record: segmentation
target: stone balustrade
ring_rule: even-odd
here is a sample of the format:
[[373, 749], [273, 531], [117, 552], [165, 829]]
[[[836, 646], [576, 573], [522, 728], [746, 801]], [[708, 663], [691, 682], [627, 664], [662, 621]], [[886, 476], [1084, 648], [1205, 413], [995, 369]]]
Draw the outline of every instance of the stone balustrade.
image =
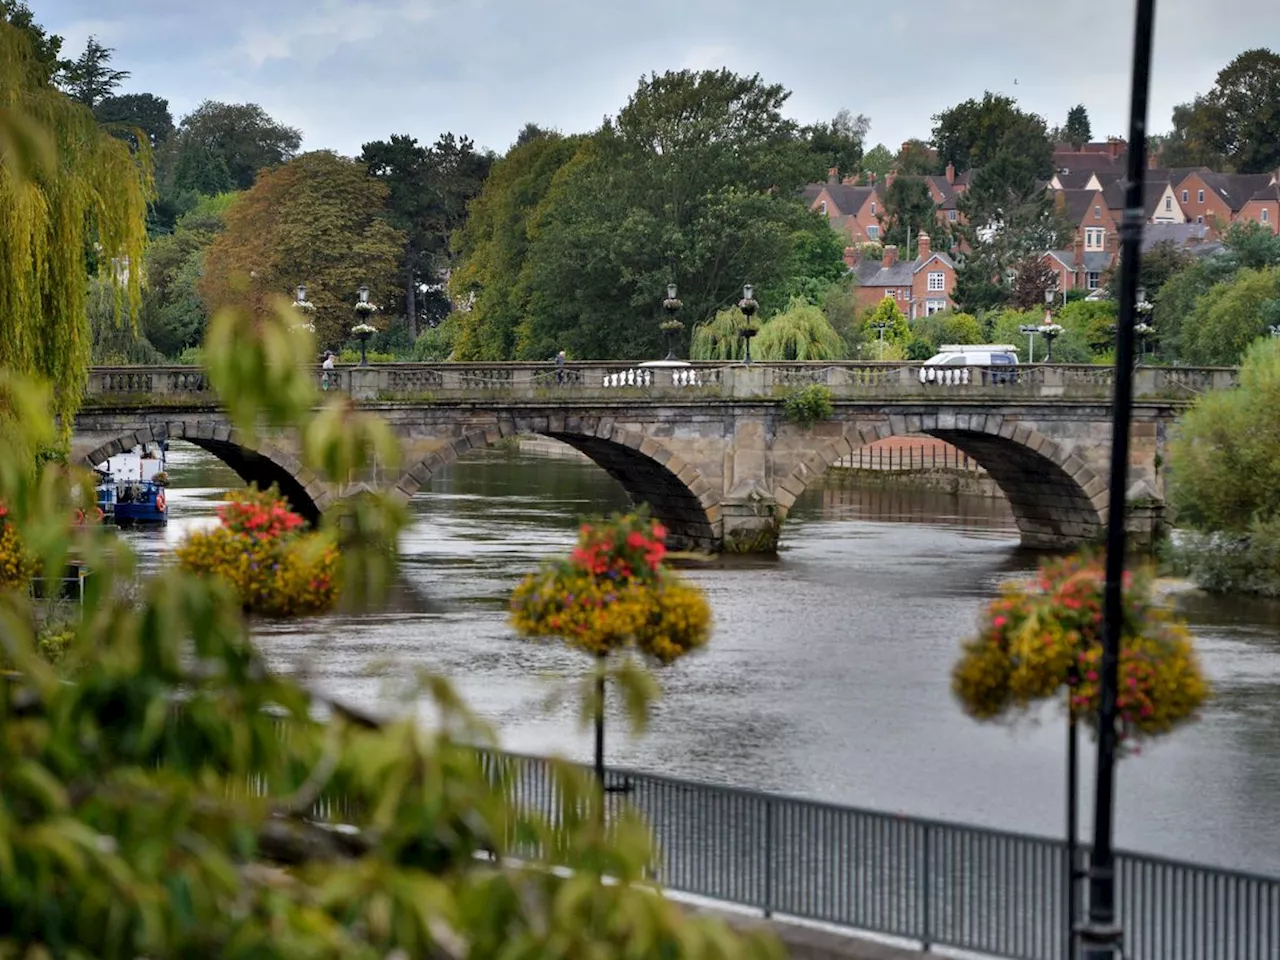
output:
[[[895, 362], [767, 363], [742, 364], [696, 363], [678, 367], [645, 367], [623, 362], [581, 362], [558, 368], [546, 363], [395, 363], [340, 367], [314, 371], [319, 387], [365, 401], [431, 402], [476, 399], [530, 400], [638, 398], [725, 399], [776, 398], [814, 383], [828, 387], [835, 399], [937, 400], [986, 398], [1096, 400], [1110, 397], [1114, 375], [1112, 367], [1093, 365], [1037, 365], [949, 368]], [[204, 371], [194, 366], [124, 366], [92, 368], [85, 397], [91, 405], [118, 403], [217, 403]], [[1135, 371], [1135, 397], [1168, 400], [1191, 399], [1206, 391], [1234, 387], [1238, 380], [1235, 368], [1142, 367]]]

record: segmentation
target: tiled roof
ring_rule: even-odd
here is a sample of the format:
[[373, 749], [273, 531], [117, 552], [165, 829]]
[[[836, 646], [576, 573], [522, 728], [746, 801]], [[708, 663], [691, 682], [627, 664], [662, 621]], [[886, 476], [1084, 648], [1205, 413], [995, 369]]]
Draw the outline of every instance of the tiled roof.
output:
[[812, 204], [827, 185], [822, 183], [815, 183], [804, 186], [802, 194], [805, 204]]
[[1141, 248], [1144, 253], [1159, 243], [1170, 242], [1179, 247], [1188, 247], [1202, 242], [1210, 229], [1204, 224], [1188, 223], [1166, 223], [1148, 224], [1144, 225]]
[[1273, 174], [1239, 174], [1201, 173], [1199, 178], [1225, 201], [1233, 212], [1237, 212], [1261, 190], [1268, 186], [1273, 178]]
[[1092, 177], [1094, 172], [1088, 170], [1072, 170], [1066, 173], [1060, 172], [1056, 174], [1059, 183], [1063, 189], [1083, 189]]
[[1255, 201], [1275, 201], [1280, 200], [1280, 180], [1263, 186], [1249, 199]]
[[[1111, 255], [1103, 251], [1092, 251], [1083, 253], [1083, 268], [1086, 272], [1097, 273], [1105, 272], [1111, 264]], [[1060, 261], [1067, 269], [1076, 270], [1076, 260], [1074, 250], [1056, 250], [1046, 252]]]
[[878, 288], [911, 287], [914, 275], [936, 259], [943, 265], [954, 269], [954, 263], [944, 251], [932, 251], [928, 260], [923, 262], [918, 258], [914, 261], [898, 261], [889, 267], [884, 267], [882, 262], [872, 260], [859, 262], [853, 270], [860, 286]]
[[1071, 223], [1079, 224], [1095, 204], [1096, 191], [1088, 189], [1073, 189], [1057, 191], [1056, 197], [1062, 199], [1054, 201], [1062, 204], [1060, 208]]
[[[1145, 217], [1149, 219], [1154, 215], [1166, 190], [1170, 186], [1169, 181], [1161, 180], [1144, 180], [1144, 205]], [[1125, 206], [1125, 187], [1123, 182], [1116, 181], [1107, 185], [1103, 191], [1104, 200], [1108, 208], [1113, 211], [1122, 212]]]
[[824, 186], [835, 205], [838, 213], [848, 216], [856, 214], [876, 190], [874, 186], [854, 186], [842, 184], [826, 184]]

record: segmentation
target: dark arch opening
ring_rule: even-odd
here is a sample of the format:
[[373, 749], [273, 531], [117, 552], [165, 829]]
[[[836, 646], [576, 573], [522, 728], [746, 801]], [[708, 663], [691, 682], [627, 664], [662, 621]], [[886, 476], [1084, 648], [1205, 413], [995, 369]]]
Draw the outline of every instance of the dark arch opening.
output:
[[619, 483], [635, 505], [648, 504], [653, 517], [667, 527], [669, 547], [682, 550], [710, 550], [715, 548], [715, 535], [703, 505], [688, 487], [662, 463], [628, 446], [595, 437], [564, 433], [544, 433], [547, 437], [563, 442], [582, 453]]
[[256, 484], [261, 490], [276, 485], [293, 510], [313, 525], [318, 525], [321, 514], [319, 507], [299, 480], [281, 466], [262, 454], [248, 450], [232, 442], [206, 439], [195, 439], [187, 437], [182, 439], [215, 456], [237, 474], [247, 484]]
[[1102, 517], [1084, 488], [1054, 460], [1024, 445], [996, 435], [971, 431], [938, 429], [925, 432], [958, 448], [982, 466], [1008, 499], [1016, 520], [1023, 547], [1044, 549], [1059, 549], [1096, 541], [1103, 533]]

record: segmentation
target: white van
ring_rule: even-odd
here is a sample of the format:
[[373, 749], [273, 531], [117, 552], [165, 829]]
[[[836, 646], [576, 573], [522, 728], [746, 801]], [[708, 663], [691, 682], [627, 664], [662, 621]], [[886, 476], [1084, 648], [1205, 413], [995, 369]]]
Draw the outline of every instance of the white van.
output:
[[[923, 363], [920, 372], [921, 383], [958, 384], [971, 382], [971, 367], [990, 367], [1017, 366], [1017, 346], [1006, 344], [967, 345], [944, 345], [940, 346], [940, 352]], [[1016, 375], [1013, 371], [1005, 372], [992, 370], [987, 382], [996, 383], [1016, 382]]]

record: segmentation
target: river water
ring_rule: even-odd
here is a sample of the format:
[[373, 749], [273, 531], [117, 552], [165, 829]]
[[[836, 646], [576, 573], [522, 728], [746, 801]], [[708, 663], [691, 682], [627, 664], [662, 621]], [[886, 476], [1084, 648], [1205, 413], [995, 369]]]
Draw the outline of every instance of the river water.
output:
[[[706, 590], [715, 616], [715, 635], [705, 651], [661, 672], [663, 695], [646, 734], [630, 738], [621, 712], [610, 711], [608, 763], [860, 806], [1049, 835], [1062, 835], [1066, 725], [1052, 708], [1014, 726], [977, 724], [963, 715], [949, 693], [949, 670], [981, 607], [1003, 579], [1029, 571], [1037, 558], [1019, 550], [1012, 517], [1003, 501], [901, 491], [813, 489], [794, 505], [777, 559], [722, 559], [687, 573]], [[591, 738], [578, 727], [575, 700], [554, 695], [575, 688], [587, 664], [583, 656], [556, 645], [518, 641], [505, 624], [505, 600], [517, 579], [547, 555], [569, 549], [579, 517], [626, 507], [625, 495], [602, 470], [577, 460], [492, 452], [473, 456], [440, 473], [411, 504], [412, 523], [402, 539], [402, 582], [387, 612], [259, 626], [260, 642], [276, 668], [302, 672], [333, 695], [383, 710], [394, 707], [397, 690], [423, 670], [447, 675], [511, 750], [589, 758]], [[1280, 604], [1190, 596], [1180, 599], [1217, 694], [1199, 722], [1122, 761], [1118, 776], [1117, 839], [1124, 848], [1280, 875]], [[163, 533], [128, 533], [146, 565], [160, 562], [185, 531], [210, 521], [222, 491], [240, 482], [211, 456], [177, 443], [169, 454], [171, 526]], [[1082, 836], [1088, 837], [1093, 749], [1086, 733], [1082, 753]]]

